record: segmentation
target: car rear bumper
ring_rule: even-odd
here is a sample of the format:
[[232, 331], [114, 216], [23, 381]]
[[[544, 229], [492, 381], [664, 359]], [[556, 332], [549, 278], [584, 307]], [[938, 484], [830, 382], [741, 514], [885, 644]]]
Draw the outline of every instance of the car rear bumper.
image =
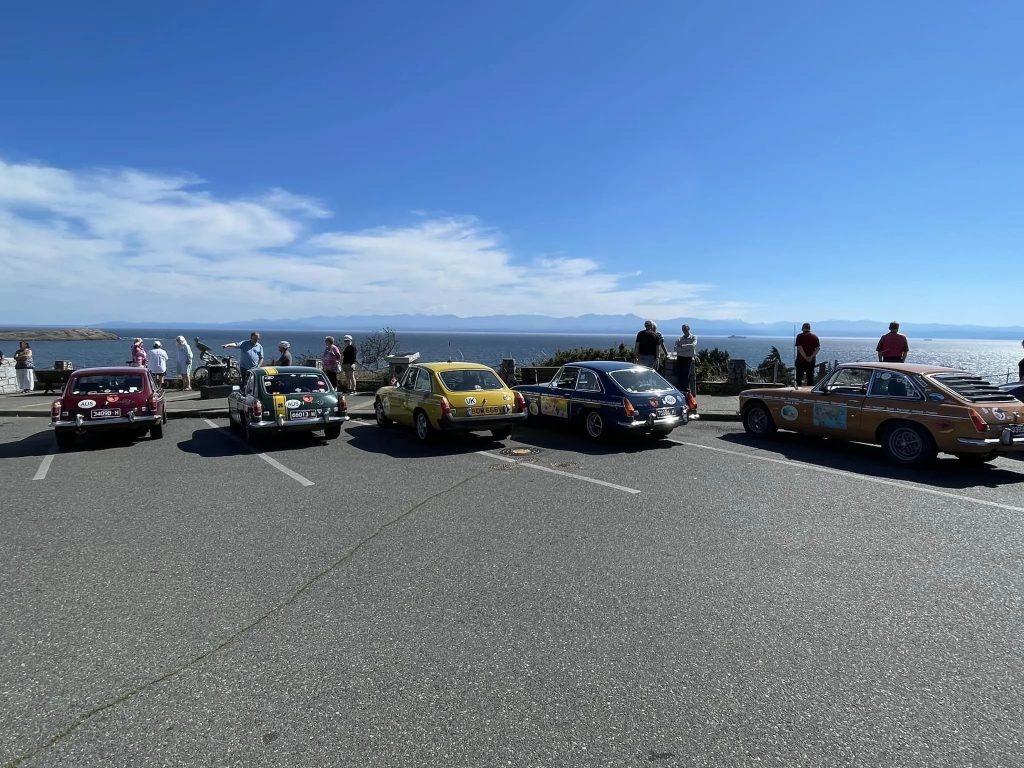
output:
[[527, 415], [525, 411], [521, 413], [512, 413], [489, 416], [460, 417], [442, 416], [439, 422], [440, 429], [447, 431], [477, 431], [510, 428], [517, 424], [525, 422]]
[[346, 415], [326, 415], [313, 419], [286, 420], [282, 418], [274, 420], [248, 421], [249, 430], [260, 432], [265, 431], [315, 431], [323, 429], [327, 426], [336, 424], [341, 425], [350, 418]]
[[969, 438], [961, 437], [957, 439], [958, 446], [974, 448], [980, 453], [995, 451], [1000, 452], [1013, 452], [1024, 451], [1024, 435], [1013, 435], [1009, 429], [1003, 429], [998, 437], [986, 438]]
[[74, 420], [62, 420], [51, 423], [51, 427], [56, 431], [69, 431], [81, 433], [96, 431], [143, 429], [162, 420], [164, 415], [147, 413], [141, 415], [131, 414], [125, 417], [108, 418], [91, 420], [79, 416]]
[[684, 415], [656, 418], [652, 415], [645, 419], [620, 420], [615, 425], [620, 429], [633, 432], [669, 433], [677, 427], [687, 424], [689, 420], [699, 418], [695, 415]]

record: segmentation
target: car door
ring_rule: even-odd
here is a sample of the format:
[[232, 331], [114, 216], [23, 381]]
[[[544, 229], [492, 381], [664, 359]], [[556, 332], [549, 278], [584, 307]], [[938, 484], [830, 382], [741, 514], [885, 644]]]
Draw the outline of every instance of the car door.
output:
[[882, 423], [894, 418], [915, 420], [928, 425], [934, 433], [940, 431], [939, 423], [948, 421], [947, 417], [935, 413], [928, 417], [924, 413], [926, 402], [923, 391], [919, 389], [913, 377], [901, 371], [876, 370], [869, 386], [868, 395], [864, 402], [863, 415], [860, 423], [861, 435], [860, 439], [873, 441], [878, 428]]
[[428, 415], [432, 424], [437, 426], [439, 422], [440, 411], [438, 405], [434, 402], [432, 376], [430, 371], [424, 368], [420, 368], [409, 386], [405, 390], [405, 408], [409, 416], [410, 424], [416, 410], [422, 408]]
[[570, 402], [570, 418], [575, 418], [581, 416], [585, 410], [595, 408], [603, 410], [613, 406], [604, 395], [599, 376], [595, 371], [585, 368], [579, 368], [572, 398]]
[[579, 368], [575, 366], [563, 366], [556, 374], [549, 383], [548, 390], [540, 396], [540, 411], [543, 416], [554, 419], [566, 420], [571, 417], [571, 404], [579, 374]]
[[385, 411], [389, 418], [399, 423], [412, 424], [411, 413], [409, 406], [409, 395], [421, 370], [416, 366], [411, 366], [406, 369], [398, 383], [386, 395]]
[[[824, 381], [819, 383], [801, 399], [796, 425], [799, 430], [808, 433], [854, 440], [865, 440], [862, 413], [873, 369], [851, 366], [839, 368]], [[781, 416], [787, 421], [786, 405]]]

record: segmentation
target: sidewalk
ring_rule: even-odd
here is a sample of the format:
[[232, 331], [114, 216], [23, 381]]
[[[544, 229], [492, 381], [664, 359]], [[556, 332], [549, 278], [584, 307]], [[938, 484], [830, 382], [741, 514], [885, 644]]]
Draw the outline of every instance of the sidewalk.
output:
[[[222, 398], [202, 400], [198, 391], [183, 392], [169, 389], [166, 393], [167, 418], [227, 418], [226, 400]], [[38, 391], [28, 394], [0, 394], [0, 416], [15, 417], [37, 417], [49, 419], [51, 407], [55, 395]], [[698, 397], [698, 413], [703, 421], [738, 421], [738, 396], [724, 396], [702, 395]], [[349, 416], [360, 419], [372, 419], [374, 415], [373, 405], [374, 397], [372, 391], [348, 396]]]

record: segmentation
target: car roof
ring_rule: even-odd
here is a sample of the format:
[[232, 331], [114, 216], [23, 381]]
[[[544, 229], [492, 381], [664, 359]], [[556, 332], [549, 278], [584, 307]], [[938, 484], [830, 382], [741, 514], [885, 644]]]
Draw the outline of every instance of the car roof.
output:
[[87, 375], [102, 375], [117, 374], [121, 375], [134, 373], [147, 372], [147, 369], [139, 366], [100, 366], [75, 369], [70, 373], [75, 376], [86, 374]]
[[425, 363], [419, 362], [414, 363], [413, 366], [423, 367], [434, 372], [442, 372], [454, 370], [487, 370], [493, 372], [493, 369], [487, 365], [473, 362], [457, 361], [453, 362], [449, 361], [447, 362], [429, 362]]
[[605, 372], [611, 372], [621, 370], [625, 370], [640, 367], [638, 364], [626, 361], [572, 361], [562, 364], [565, 366], [573, 366], [586, 367]]
[[252, 370], [261, 370], [265, 372], [286, 373], [324, 373], [321, 369], [311, 366], [281, 366], [266, 365]]
[[839, 363], [839, 368], [858, 367], [897, 371], [906, 373], [919, 374], [948, 373], [965, 373], [964, 369], [960, 369], [944, 366], [904, 363], [881, 362], [875, 361], [864, 361], [860, 362]]

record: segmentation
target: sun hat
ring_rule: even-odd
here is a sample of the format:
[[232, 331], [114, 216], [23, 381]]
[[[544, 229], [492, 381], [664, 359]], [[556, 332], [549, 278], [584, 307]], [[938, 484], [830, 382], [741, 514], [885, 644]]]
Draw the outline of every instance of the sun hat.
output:
[[162, 346], [162, 344], [160, 340], [155, 340], [153, 344], [154, 349], [163, 347]]
[[343, 338], [344, 341], [351, 341], [353, 337], [350, 335], [344, 335]]
[[290, 343], [287, 341], [280, 341], [278, 347], [281, 349], [286, 349], [290, 348]]
[[176, 337], [176, 342], [179, 343], [185, 343], [186, 340], [184, 336], [180, 335]]

